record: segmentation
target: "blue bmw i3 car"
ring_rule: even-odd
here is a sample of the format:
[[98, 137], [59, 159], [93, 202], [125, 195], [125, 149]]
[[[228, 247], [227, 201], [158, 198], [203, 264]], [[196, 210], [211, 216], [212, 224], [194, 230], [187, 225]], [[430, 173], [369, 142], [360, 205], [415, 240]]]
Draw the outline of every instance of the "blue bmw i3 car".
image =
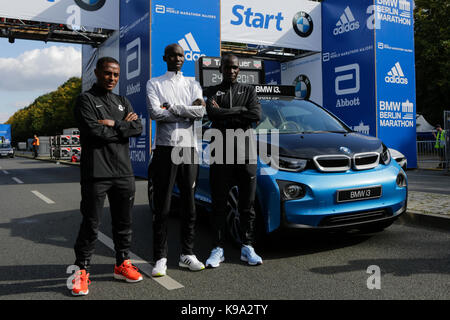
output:
[[[380, 139], [355, 132], [327, 110], [310, 101], [297, 99], [293, 96], [259, 96], [262, 109], [261, 121], [253, 128], [259, 148], [265, 144], [265, 150], [277, 150], [277, 154], [271, 154], [272, 162], [268, 163], [258, 156], [258, 166], [257, 189], [255, 202], [259, 231], [267, 234], [279, 229], [290, 228], [331, 230], [354, 229], [373, 232], [382, 230], [392, 224], [407, 209], [407, 177], [404, 171], [391, 156], [389, 150]], [[210, 141], [202, 141], [203, 157], [200, 165], [195, 197], [199, 204], [209, 207], [211, 203], [209, 180], [208, 147]], [[229, 191], [227, 218], [229, 233], [234, 241], [239, 242], [240, 236], [240, 224], [237, 198], [239, 191], [236, 186]], [[202, 123], [205, 130], [210, 124], [206, 118]]]

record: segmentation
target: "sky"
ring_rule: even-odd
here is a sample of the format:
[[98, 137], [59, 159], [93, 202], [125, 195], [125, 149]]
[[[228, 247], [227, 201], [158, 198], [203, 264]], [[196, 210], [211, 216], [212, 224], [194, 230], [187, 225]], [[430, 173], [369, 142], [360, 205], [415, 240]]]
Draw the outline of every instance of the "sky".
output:
[[16, 39], [14, 44], [9, 43], [7, 38], [0, 38], [0, 124], [5, 122], [17, 111], [30, 105], [35, 99], [44, 94], [54, 91], [67, 80], [72, 77], [81, 77], [81, 45], [52, 42], [48, 42]]

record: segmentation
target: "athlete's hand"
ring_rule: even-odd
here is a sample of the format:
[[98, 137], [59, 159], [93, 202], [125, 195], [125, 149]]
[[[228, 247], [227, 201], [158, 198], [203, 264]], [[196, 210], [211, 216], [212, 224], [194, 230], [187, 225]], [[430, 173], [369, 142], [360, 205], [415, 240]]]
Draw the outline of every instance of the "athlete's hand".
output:
[[213, 107], [217, 108], [221, 108], [220, 107], [217, 102], [213, 99], [212, 98], [212, 103]]
[[114, 127], [115, 123], [115, 121], [113, 120], [107, 119], [103, 119], [105, 120], [98, 120], [98, 123], [102, 124], [107, 126]]
[[203, 99], [199, 99], [201, 98], [197, 99], [192, 103], [192, 105], [199, 106], [200, 106], [200, 105], [205, 107], [206, 105], [206, 104]]
[[138, 118], [137, 114], [133, 112], [129, 112], [131, 113], [128, 113], [124, 120], [129, 122], [137, 120]]

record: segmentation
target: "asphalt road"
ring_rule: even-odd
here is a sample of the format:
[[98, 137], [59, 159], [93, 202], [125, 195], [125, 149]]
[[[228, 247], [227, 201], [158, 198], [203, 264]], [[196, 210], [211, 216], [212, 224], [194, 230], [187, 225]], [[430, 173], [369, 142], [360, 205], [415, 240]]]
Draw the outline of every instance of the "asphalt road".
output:
[[[259, 251], [265, 262], [260, 267], [250, 267], [239, 261], [239, 250], [230, 245], [225, 248], [225, 261], [218, 269], [190, 272], [178, 267], [179, 246], [178, 217], [172, 216], [170, 223], [168, 276], [156, 281], [147, 275], [141, 283], [131, 284], [115, 281], [112, 276], [115, 255], [110, 247], [111, 238], [110, 215], [106, 201], [101, 228], [101, 234], [92, 263], [90, 295], [80, 298], [72, 297], [66, 283], [68, 276], [67, 269], [74, 261], [73, 246], [81, 219], [79, 211], [80, 191], [78, 167], [22, 158], [0, 159], [0, 300], [168, 300], [192, 301], [197, 300], [246, 300], [357, 299], [439, 299], [450, 300], [450, 232], [442, 230], [397, 222], [382, 233], [374, 234], [347, 233], [343, 234], [292, 233], [276, 235], [265, 248]], [[148, 273], [152, 262], [152, 241], [151, 220], [146, 197], [146, 180], [138, 180], [135, 206], [133, 212], [133, 256], [141, 269]], [[205, 261], [210, 251], [210, 237], [207, 217], [202, 215], [198, 224], [195, 252], [198, 258]], [[424, 177], [410, 178], [410, 188], [418, 188]], [[430, 182], [430, 188], [445, 189]]]

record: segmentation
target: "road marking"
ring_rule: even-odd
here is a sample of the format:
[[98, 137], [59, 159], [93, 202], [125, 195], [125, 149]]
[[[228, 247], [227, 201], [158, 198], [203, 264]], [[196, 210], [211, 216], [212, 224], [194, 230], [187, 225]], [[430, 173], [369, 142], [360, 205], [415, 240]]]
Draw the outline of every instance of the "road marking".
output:
[[19, 179], [15, 177], [12, 177], [12, 178], [15, 182], [19, 184], [23, 184], [24, 182]]
[[2, 170], [4, 174], [8, 175], [10, 173], [6, 170]]
[[52, 200], [48, 198], [39, 192], [35, 190], [32, 190], [34, 191], [30, 191], [34, 194], [39, 198], [48, 204], [54, 204], [56, 203]]
[[[130, 252], [129, 254], [133, 264], [139, 268], [141, 272], [145, 274], [152, 279], [157, 282], [168, 290], [171, 290], [183, 288], [184, 286], [176, 281], [170, 277], [166, 275], [166, 276], [154, 278], [151, 274], [154, 265], [152, 265], [138, 256]], [[98, 240], [104, 244], [111, 249], [114, 250], [114, 244], [112, 240], [104, 234], [102, 232], [98, 232]]]

